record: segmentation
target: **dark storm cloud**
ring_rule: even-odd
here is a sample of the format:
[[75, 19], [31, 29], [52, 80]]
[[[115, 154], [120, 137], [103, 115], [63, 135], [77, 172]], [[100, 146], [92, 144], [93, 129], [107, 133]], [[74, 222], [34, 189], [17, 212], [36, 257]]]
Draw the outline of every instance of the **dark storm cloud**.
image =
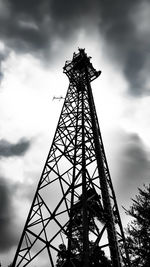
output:
[[[144, 78], [141, 73], [143, 71], [148, 72], [148, 69], [145, 69], [145, 64], [148, 56], [150, 58], [150, 47], [150, 37], [145, 34], [138, 32], [139, 25], [144, 22], [139, 20], [137, 22], [135, 19], [137, 14], [140, 8], [141, 1], [129, 1], [131, 0], [123, 1], [117, 0], [112, 2], [107, 0], [105, 1], [101, 1], [100, 9], [101, 19], [100, 24], [100, 28], [104, 35], [106, 39], [108, 45], [112, 50], [113, 56], [123, 67], [124, 73], [130, 84], [130, 92], [134, 95], [140, 95], [147, 92], [147, 88], [145, 88], [144, 83]], [[146, 22], [148, 27], [150, 20]], [[147, 1], [143, 1], [145, 4], [145, 9]], [[145, 20], [144, 16], [142, 19]], [[144, 32], [144, 26], [143, 29]]]
[[138, 187], [141, 187], [143, 183], [147, 183], [149, 182], [150, 172], [150, 153], [146, 148], [139, 136], [136, 134], [131, 134], [123, 133], [121, 137], [121, 141], [119, 145], [120, 146], [120, 150], [118, 160], [117, 170], [118, 174], [118, 186], [121, 193], [125, 195], [129, 194], [131, 199], [131, 192]]
[[[3, 6], [5, 6], [5, 15], [0, 17], [0, 36], [5, 42], [8, 46], [13, 48], [19, 51], [27, 52], [31, 52], [45, 48], [49, 37], [46, 35], [48, 32], [47, 26], [49, 25], [44, 24], [44, 18], [46, 15], [46, 10], [42, 13], [42, 7], [45, 1], [13, 1], [5, 0], [5, 5], [3, 1]], [[44, 27], [42, 27], [45, 26], [45, 30]]]
[[[99, 28], [99, 34], [105, 38], [106, 44], [106, 49], [104, 53], [108, 54], [108, 57], [113, 57], [122, 67], [125, 76], [129, 82], [129, 92], [134, 96], [148, 93], [148, 89], [145, 84], [145, 77], [143, 76], [143, 72], [148, 73], [148, 69], [146, 67], [146, 62], [149, 56], [150, 38], [146, 32], [142, 33], [137, 30], [139, 24], [143, 23], [144, 17], [136, 23], [135, 17], [137, 13], [146, 8], [148, 1], [132, 0], [134, 1], [128, 0], [124, 1], [118, 0], [113, 1], [109, 0], [96, 0], [92, 1], [88, 0], [82, 0], [78, 1], [70, 0], [21, 0], [3, 0], [1, 10], [5, 9], [0, 18], [0, 38], [2, 38], [8, 46], [13, 48], [21, 52], [27, 52], [35, 54], [39, 56], [44, 55], [48, 55], [48, 51], [50, 51], [54, 41], [58, 38], [67, 42], [67, 37], [71, 36], [81, 28], [85, 28], [88, 32], [88, 26], [92, 25]], [[61, 47], [57, 48], [61, 51]]]
[[8, 184], [4, 178], [0, 177], [0, 251], [2, 252], [7, 251], [18, 241], [18, 237], [14, 230], [15, 228], [13, 224], [14, 224], [14, 217], [12, 203], [12, 196], [14, 192], [12, 187]]
[[122, 158], [124, 165], [123, 163], [124, 172], [126, 173], [127, 179], [137, 179], [140, 175], [142, 176], [143, 171], [145, 171], [149, 170], [150, 166], [149, 156], [147, 150], [146, 152], [146, 148], [140, 138], [137, 134], [132, 134], [127, 137], [127, 141], [126, 146], [123, 150], [123, 158]]
[[20, 139], [20, 141], [18, 143], [14, 144], [11, 143], [6, 140], [2, 139], [0, 141], [0, 157], [7, 157], [20, 156], [24, 155], [29, 148], [30, 146], [30, 141], [29, 141], [25, 139]]
[[23, 221], [20, 221], [20, 217], [18, 215], [18, 211], [16, 207], [16, 203], [22, 203], [23, 207], [25, 207], [25, 203], [27, 204], [28, 200], [31, 203], [33, 196], [34, 191], [33, 186], [26, 181], [22, 182], [16, 181], [18, 182], [14, 182], [4, 176], [0, 176], [0, 252], [6, 252], [14, 246], [17, 246], [21, 233], [25, 218], [23, 218]]
[[11, 181], [11, 180], [4, 176], [0, 176], [0, 252], [6, 252], [14, 246], [17, 246], [21, 233], [25, 218], [24, 217], [22, 221], [18, 215], [18, 211], [17, 208], [16, 203], [21, 203], [22, 207], [26, 207], [26, 205], [29, 200], [30, 204], [33, 198], [34, 190], [34, 189], [30, 182], [28, 185], [28, 181], [20, 182], [19, 181], [15, 182]]

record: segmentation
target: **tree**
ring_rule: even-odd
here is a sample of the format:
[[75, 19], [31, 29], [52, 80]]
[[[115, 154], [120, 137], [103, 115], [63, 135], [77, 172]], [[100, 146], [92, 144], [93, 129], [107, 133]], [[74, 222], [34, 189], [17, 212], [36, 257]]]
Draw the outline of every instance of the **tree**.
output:
[[[82, 220], [83, 216], [82, 203], [83, 195], [82, 195], [80, 196], [79, 197], [79, 201], [75, 204], [73, 206], [73, 212], [72, 217], [73, 215], [72, 228], [72, 235], [71, 252], [69, 261], [68, 259], [68, 253], [67, 246], [63, 243], [59, 245], [59, 251], [57, 256], [57, 260], [56, 267], [73, 267], [77, 266], [78, 267], [82, 267], [83, 265], [82, 259], [83, 243], [83, 229]], [[96, 231], [96, 227], [94, 219], [96, 218], [98, 220], [103, 224], [104, 220], [104, 213], [102, 209], [103, 209], [99, 200], [99, 196], [98, 195], [94, 189], [90, 189], [87, 191], [88, 215], [88, 226], [91, 231]], [[95, 241], [89, 240], [89, 262], [90, 260], [89, 266], [92, 267], [111, 267], [111, 262], [107, 257], [104, 252]]]
[[144, 185], [142, 189], [138, 188], [138, 195], [135, 196], [135, 199], [132, 199], [133, 202], [129, 209], [130, 210], [126, 210], [126, 214], [131, 215], [133, 219], [128, 225], [126, 230], [127, 236], [127, 244], [131, 258], [132, 266], [145, 267], [149, 267], [150, 265], [150, 185], [148, 186]]

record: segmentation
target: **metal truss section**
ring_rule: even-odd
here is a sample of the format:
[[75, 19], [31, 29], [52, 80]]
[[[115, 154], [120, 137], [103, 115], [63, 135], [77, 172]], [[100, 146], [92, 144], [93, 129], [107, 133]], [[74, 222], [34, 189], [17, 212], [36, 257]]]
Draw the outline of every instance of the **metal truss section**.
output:
[[13, 263], [13, 267], [33, 266], [72, 267], [96, 267], [105, 262], [105, 266], [121, 267], [130, 265], [126, 244], [115, 195], [107, 163], [96, 112], [90, 84], [91, 81], [100, 75], [93, 67], [83, 49], [80, 49], [78, 54], [74, 54], [72, 61], [65, 64], [64, 71], [69, 78], [70, 82], [62, 110], [52, 144], [35, 194]]

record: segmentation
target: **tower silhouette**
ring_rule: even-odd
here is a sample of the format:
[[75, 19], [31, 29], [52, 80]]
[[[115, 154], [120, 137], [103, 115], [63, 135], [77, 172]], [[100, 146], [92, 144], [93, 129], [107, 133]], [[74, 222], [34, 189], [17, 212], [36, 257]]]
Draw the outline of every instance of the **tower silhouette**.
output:
[[25, 224], [25, 226], [13, 262], [13, 267], [26, 266], [38, 266], [43, 267], [47, 266], [58, 267], [90, 267], [111, 266], [115, 267], [130, 266], [130, 262], [128, 254], [122, 225], [106, 158], [94, 103], [91, 87], [91, 82], [99, 76], [101, 72], [95, 70], [83, 48], [78, 53], [74, 53], [72, 61], [66, 61], [64, 68], [64, 72], [68, 77], [70, 82], [62, 110], [51, 147]]

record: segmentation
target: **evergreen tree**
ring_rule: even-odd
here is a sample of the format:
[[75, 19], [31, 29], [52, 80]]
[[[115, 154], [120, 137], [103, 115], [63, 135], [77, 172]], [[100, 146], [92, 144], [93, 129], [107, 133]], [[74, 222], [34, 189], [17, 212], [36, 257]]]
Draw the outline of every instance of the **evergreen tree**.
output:
[[128, 215], [132, 216], [133, 220], [129, 223], [127, 229], [126, 228], [127, 236], [127, 243], [129, 250], [129, 251], [131, 258], [132, 266], [145, 267], [149, 267], [150, 265], [150, 185], [148, 186], [144, 185], [143, 189], [138, 188], [139, 192], [138, 191], [138, 195], [135, 196], [135, 199], [132, 199], [133, 202], [131, 207], [126, 212]]

